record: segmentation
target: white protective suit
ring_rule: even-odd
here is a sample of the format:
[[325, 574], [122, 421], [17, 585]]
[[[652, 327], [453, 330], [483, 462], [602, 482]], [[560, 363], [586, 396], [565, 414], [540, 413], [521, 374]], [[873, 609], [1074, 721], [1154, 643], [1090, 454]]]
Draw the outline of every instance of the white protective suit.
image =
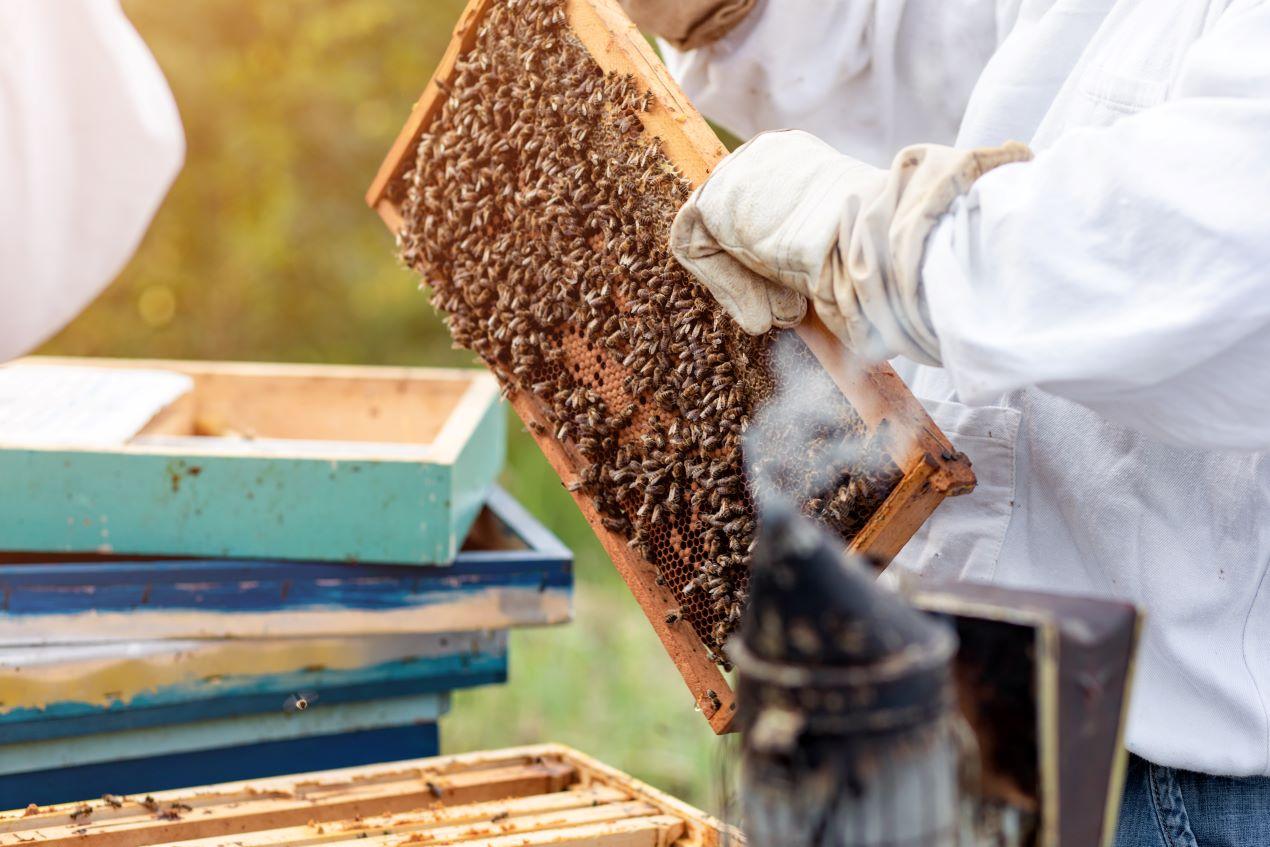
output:
[[79, 312], [117, 275], [134, 251], [183, 162], [184, 138], [175, 103], [157, 63], [114, 0], [0, 0], [0, 362], [21, 354], [47, 339]]
[[972, 495], [947, 501], [901, 555], [900, 564], [919, 573], [1130, 600], [1148, 612], [1128, 730], [1129, 749], [1156, 763], [1232, 776], [1270, 775], [1270, 474], [1264, 451], [1270, 448], [1270, 2], [1247, 0], [763, 0], [749, 18], [719, 42], [688, 54], [668, 51], [670, 68], [703, 112], [743, 135], [780, 127], [807, 128], [852, 155], [884, 167], [902, 144], [932, 141], [970, 148], [1026, 141], [1036, 159], [986, 173], [942, 218], [928, 241], [921, 274], [944, 368], [898, 364], [937, 422], [973, 460], [980, 486]]

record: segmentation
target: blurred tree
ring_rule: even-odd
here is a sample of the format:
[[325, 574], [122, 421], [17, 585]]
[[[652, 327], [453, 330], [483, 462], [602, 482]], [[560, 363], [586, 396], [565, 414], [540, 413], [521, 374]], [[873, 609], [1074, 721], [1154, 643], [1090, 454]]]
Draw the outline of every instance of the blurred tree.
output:
[[470, 354], [451, 351], [444, 329], [415, 289], [414, 276], [395, 265], [387, 232], [359, 200], [445, 46], [461, 5], [457, 0], [272, 0], [262, 3], [215, 0], [125, 0], [124, 7], [154, 51], [177, 97], [189, 144], [186, 165], [136, 258], [99, 301], [49, 345], [66, 353], [222, 358], [451, 364], [472, 362]]

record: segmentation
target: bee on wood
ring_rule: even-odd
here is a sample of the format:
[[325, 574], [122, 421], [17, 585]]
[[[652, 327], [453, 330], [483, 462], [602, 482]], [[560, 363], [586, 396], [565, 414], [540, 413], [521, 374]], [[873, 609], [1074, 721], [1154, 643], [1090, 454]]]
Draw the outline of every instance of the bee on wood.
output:
[[285, 699], [282, 707], [284, 712], [289, 714], [293, 714], [306, 711], [318, 700], [318, 694], [314, 692], [305, 692], [292, 694]]

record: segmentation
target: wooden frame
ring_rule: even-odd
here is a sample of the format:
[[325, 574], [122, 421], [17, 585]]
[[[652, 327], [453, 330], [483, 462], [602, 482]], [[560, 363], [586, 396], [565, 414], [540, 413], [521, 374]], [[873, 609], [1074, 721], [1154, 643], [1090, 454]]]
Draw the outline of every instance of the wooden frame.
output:
[[593, 759], [557, 744], [450, 756], [153, 793], [147, 797], [107, 797], [73, 804], [0, 813], [0, 847], [36, 842], [45, 847], [135, 847], [181, 842], [188, 847], [215, 847], [230, 843], [243, 847], [385, 847], [412, 843], [477, 847], [572, 844], [593, 847], [718, 847], [724, 843], [744, 847], [740, 835], [699, 811]]
[[138, 432], [120, 443], [0, 443], [0, 478], [24, 493], [0, 512], [0, 550], [39, 552], [82, 552], [420, 564], [450, 564], [504, 463], [506, 417], [493, 376], [477, 370], [92, 359], [30, 358], [18, 365], [169, 372], [189, 377], [192, 387], [160, 411]]
[[[851, 550], [884, 562], [891, 560], [945, 497], [966, 493], [975, 486], [970, 462], [952, 446], [888, 364], [866, 364], [854, 358], [812, 313], [797, 332], [872, 432], [881, 432], [881, 444], [905, 474], [901, 482], [855, 538]], [[614, 0], [564, 0], [568, 26], [604, 71], [632, 76], [653, 95], [651, 107], [642, 117], [646, 131], [660, 140], [665, 154], [693, 186], [702, 183], [728, 151], [671, 77], [642, 35]], [[689, 625], [667, 623], [667, 614], [679, 608], [679, 600], [657, 584], [654, 567], [627, 546], [625, 539], [603, 528], [600, 517], [585, 494], [574, 493], [575, 500], [635, 596], [687, 683], [698, 706], [718, 733], [729, 731], [736, 706], [729, 684]], [[450, 46], [373, 181], [366, 198], [392, 232], [403, 224], [389, 188], [411, 165], [419, 137], [445, 101], [440, 83], [452, 77], [457, 59], [473, 46], [481, 19], [495, 0], [471, 0], [460, 18]], [[551, 432], [534, 398], [513, 392], [509, 400], [530, 429], [555, 470], [567, 484], [576, 480], [580, 464], [564, 445], [539, 431]]]

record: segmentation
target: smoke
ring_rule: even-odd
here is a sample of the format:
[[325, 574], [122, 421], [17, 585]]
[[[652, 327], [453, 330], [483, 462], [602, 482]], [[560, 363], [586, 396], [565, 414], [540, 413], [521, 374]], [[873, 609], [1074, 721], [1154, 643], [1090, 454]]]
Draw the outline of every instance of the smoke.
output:
[[[760, 515], [778, 503], [791, 505], [847, 540], [860, 530], [903, 474], [821, 364], [794, 331], [781, 333], [770, 349], [774, 389], [770, 398], [753, 417], [742, 441], [746, 467]], [[862, 364], [844, 351], [840, 367], [859, 370]]]

